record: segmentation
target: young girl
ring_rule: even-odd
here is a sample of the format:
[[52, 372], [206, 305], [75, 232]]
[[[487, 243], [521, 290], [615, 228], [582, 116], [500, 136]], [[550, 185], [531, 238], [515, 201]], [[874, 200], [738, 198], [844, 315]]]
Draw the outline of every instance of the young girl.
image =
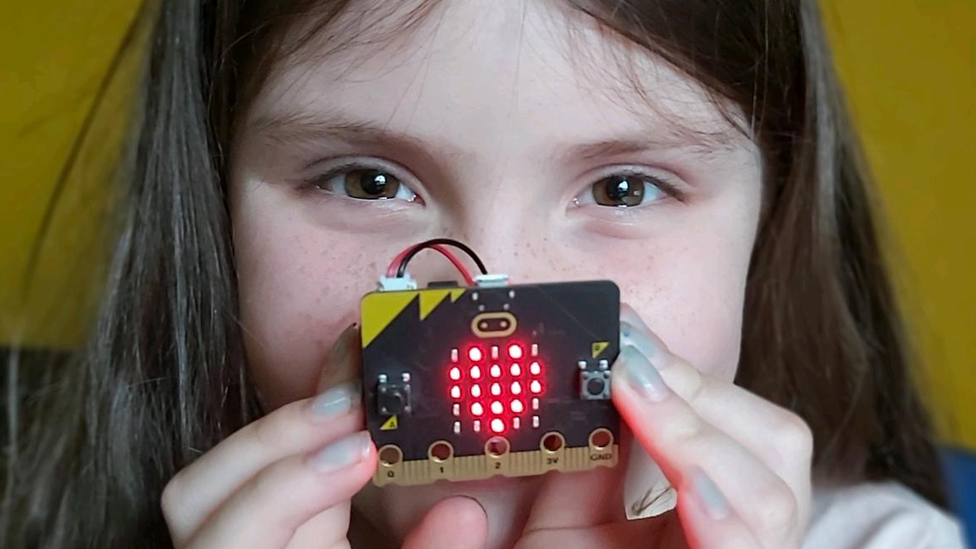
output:
[[[6, 496], [5, 547], [356, 548], [750, 548], [962, 548], [958, 528], [944, 513], [938, 461], [911, 378], [908, 352], [872, 218], [868, 186], [812, 0], [645, 1], [563, 0], [291, 0], [285, 1], [167, 0], [147, 10], [154, 22], [122, 218], [104, 309], [82, 361], [59, 371], [60, 383], [28, 396]], [[620, 496], [647, 479], [633, 473], [640, 458], [594, 472], [377, 489], [368, 483], [378, 459], [366, 432], [357, 387], [357, 302], [375, 283], [381, 265], [404, 246], [435, 236], [457, 237], [477, 249], [494, 269], [522, 282], [612, 278], [623, 291], [621, 353], [612, 370], [613, 401], [638, 444], [677, 490], [677, 510], [650, 519], [627, 521]], [[443, 278], [442, 264], [430, 257], [414, 274], [422, 281]]]

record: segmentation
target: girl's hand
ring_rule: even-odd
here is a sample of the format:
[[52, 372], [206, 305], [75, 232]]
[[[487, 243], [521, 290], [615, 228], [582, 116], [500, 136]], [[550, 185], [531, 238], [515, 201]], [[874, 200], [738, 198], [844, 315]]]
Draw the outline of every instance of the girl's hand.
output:
[[[678, 490], [678, 512], [654, 519], [626, 522], [596, 504], [579, 505], [580, 490], [599, 495], [601, 478], [608, 475], [599, 471], [578, 475], [552, 475], [536, 503], [518, 549], [561, 547], [570, 548], [642, 547], [664, 549], [795, 549], [801, 545], [810, 506], [812, 436], [809, 429], [799, 417], [726, 381], [707, 376], [673, 354], [655, 337], [632, 309], [625, 307], [622, 313], [622, 351], [612, 371], [613, 401], [636, 438]], [[602, 506], [622, 504], [608, 497]], [[564, 495], [576, 493], [575, 499], [566, 499]]]
[[[370, 479], [376, 468], [376, 450], [365, 428], [359, 388], [352, 382], [334, 383], [341, 379], [353, 379], [358, 376], [358, 331], [352, 327], [340, 336], [320, 381], [318, 397], [291, 403], [248, 425], [222, 442], [175, 476], [167, 485], [162, 495], [162, 508], [175, 548], [182, 549], [306, 549], [346, 548], [352, 497]], [[435, 523], [418, 534], [418, 542], [423, 544], [444, 536]]]
[[[346, 547], [351, 498], [370, 478], [376, 466], [376, 453], [368, 434], [364, 431], [359, 389], [351, 383], [342, 383], [321, 392], [329, 382], [322, 379], [319, 397], [290, 403], [239, 430], [181, 471], [167, 484], [162, 497], [162, 507], [175, 549], [235, 548], [288, 549]], [[354, 369], [355, 354], [347, 351], [355, 342], [355, 330], [348, 330], [339, 338], [322, 378]]]

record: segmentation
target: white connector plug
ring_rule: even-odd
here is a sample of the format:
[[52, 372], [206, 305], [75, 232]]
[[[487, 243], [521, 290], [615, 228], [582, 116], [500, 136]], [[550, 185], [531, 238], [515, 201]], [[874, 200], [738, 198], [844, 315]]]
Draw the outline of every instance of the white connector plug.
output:
[[378, 289], [381, 291], [393, 291], [416, 290], [418, 286], [416, 281], [411, 277], [409, 273], [405, 273], [403, 277], [391, 277], [381, 276], [378, 282]]
[[486, 288], [493, 287], [504, 287], [509, 285], [509, 274], [492, 273], [490, 274], [482, 274], [474, 276], [474, 281], [478, 287]]

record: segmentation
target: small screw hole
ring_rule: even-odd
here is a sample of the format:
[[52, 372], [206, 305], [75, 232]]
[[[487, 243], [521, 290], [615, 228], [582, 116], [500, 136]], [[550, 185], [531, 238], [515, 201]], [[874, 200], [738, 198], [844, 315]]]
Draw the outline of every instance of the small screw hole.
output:
[[494, 437], [486, 443], [486, 452], [493, 457], [500, 457], [508, 453], [510, 447], [508, 441], [501, 437]]
[[433, 459], [438, 462], [442, 462], [449, 459], [453, 453], [452, 447], [447, 442], [437, 442], [431, 447], [430, 454]]
[[556, 452], [563, 447], [563, 437], [557, 433], [550, 433], [545, 436], [543, 440], [543, 447], [549, 452]]
[[402, 452], [398, 447], [392, 446], [387, 446], [380, 450], [379, 455], [379, 459], [383, 465], [388, 465], [386, 466], [394, 465], [400, 462], [402, 458]]
[[604, 450], [612, 444], [613, 440], [613, 436], [611, 432], [605, 429], [596, 429], [590, 436], [590, 443], [596, 450]]

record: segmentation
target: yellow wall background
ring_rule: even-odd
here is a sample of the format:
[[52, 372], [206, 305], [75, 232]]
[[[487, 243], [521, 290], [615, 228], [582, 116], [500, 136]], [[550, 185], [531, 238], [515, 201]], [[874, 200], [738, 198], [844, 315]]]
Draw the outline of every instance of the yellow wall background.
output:
[[[925, 360], [922, 375], [938, 415], [940, 430], [947, 441], [976, 448], [976, 399], [969, 397], [976, 387], [976, 190], [976, 25], [976, 3], [972, 0], [823, 0], [826, 20], [839, 69], [872, 166], [879, 181], [895, 246], [892, 253]], [[136, 0], [36, 0], [0, 2], [0, 319], [0, 343], [19, 342], [30, 345], [71, 346], [79, 341], [89, 322], [91, 305], [82, 289], [96, 272], [91, 268], [105, 248], [97, 230], [111, 198], [91, 175], [103, 172], [108, 160], [85, 156], [61, 203], [30, 294], [25, 297], [23, 275], [54, 183], [113, 55], [136, 10]], [[129, 89], [123, 77], [93, 133], [94, 142], [111, 144], [121, 136], [120, 102]]]
[[969, 0], [823, 0], [825, 17], [840, 75], [848, 94], [851, 109], [887, 209], [898, 279], [921, 348], [927, 393], [938, 414], [941, 431], [948, 440], [976, 450], [976, 268], [976, 113], [976, 2]]

